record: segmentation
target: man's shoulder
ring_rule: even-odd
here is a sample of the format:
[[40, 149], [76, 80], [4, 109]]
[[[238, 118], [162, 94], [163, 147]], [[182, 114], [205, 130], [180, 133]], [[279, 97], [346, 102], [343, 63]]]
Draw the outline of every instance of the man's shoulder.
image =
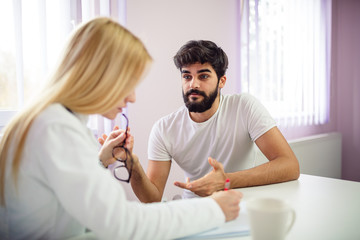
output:
[[187, 109], [185, 106], [181, 106], [176, 110], [171, 113], [164, 116], [157, 120], [155, 124], [156, 125], [168, 126], [183, 120], [184, 118], [188, 113]]
[[245, 92], [243, 92], [241, 93], [226, 94], [222, 95], [224, 96], [224, 99], [248, 99], [250, 98], [251, 99], [255, 97], [249, 93]]
[[229, 94], [223, 95], [223, 100], [224, 104], [238, 104], [250, 102], [255, 101], [256, 99], [255, 97], [248, 93], [240, 93], [238, 94]]

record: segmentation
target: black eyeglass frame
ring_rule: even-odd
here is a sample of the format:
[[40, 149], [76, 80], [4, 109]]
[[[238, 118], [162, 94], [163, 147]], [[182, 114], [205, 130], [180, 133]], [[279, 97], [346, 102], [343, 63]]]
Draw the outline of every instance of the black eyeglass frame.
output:
[[[126, 120], [125, 138], [121, 145], [115, 146], [112, 151], [112, 155], [115, 159], [115, 160], [120, 162], [124, 164], [119, 166], [118, 166], [113, 169], [113, 173], [114, 175], [117, 180], [129, 183], [130, 181], [131, 175], [132, 173], [133, 161], [132, 157], [128, 149], [124, 147], [127, 138], [127, 134], [129, 122], [128, 118], [123, 112], [122, 115]], [[129, 176], [128, 179], [122, 179], [116, 176], [116, 170], [123, 167], [125, 167], [128, 172]], [[119, 158], [115, 157], [114, 150], [116, 149], [119, 148], [124, 149], [126, 158], [124, 159]], [[128, 166], [128, 160], [130, 160], [130, 166]]]

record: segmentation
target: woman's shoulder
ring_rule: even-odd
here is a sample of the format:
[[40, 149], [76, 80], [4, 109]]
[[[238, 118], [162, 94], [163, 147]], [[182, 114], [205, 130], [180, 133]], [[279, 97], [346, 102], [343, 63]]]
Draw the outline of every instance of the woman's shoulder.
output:
[[77, 115], [72, 113], [66, 109], [62, 104], [54, 103], [45, 108], [34, 120], [31, 127], [31, 131], [41, 133], [43, 134], [51, 132], [61, 132], [67, 129], [73, 131], [80, 131], [86, 125], [85, 121], [83, 122]]
[[42, 125], [46, 124], [52, 124], [67, 123], [71, 122], [72, 118], [71, 113], [65, 107], [60, 104], [56, 103], [54, 103], [45, 108], [34, 120], [34, 124], [38, 123]]

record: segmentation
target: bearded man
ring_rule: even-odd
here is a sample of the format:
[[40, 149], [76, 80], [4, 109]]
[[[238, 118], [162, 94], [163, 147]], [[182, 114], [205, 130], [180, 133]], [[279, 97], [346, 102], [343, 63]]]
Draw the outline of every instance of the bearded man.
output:
[[[133, 172], [134, 176], [131, 184], [136, 195], [143, 202], [161, 201], [163, 193], [173, 160], [184, 170], [186, 180], [182, 182], [174, 182], [176, 186], [184, 189], [183, 198], [188, 198], [200, 196], [208, 196], [217, 191], [224, 190], [226, 179], [230, 179], [230, 188], [236, 188], [276, 183], [294, 180], [299, 177], [299, 163], [291, 148], [277, 127], [275, 121], [261, 103], [249, 94], [242, 94], [222, 95], [221, 90], [225, 85], [227, 79], [225, 73], [228, 66], [228, 58], [224, 51], [213, 42], [201, 40], [199, 41], [190, 41], [180, 48], [174, 58], [175, 65], [180, 70], [182, 82], [182, 93], [185, 105], [176, 111], [162, 118], [155, 123], [150, 134], [148, 148], [148, 167], [146, 175], [139, 166], [134, 166]], [[269, 161], [259, 166], [255, 166], [255, 143]]]

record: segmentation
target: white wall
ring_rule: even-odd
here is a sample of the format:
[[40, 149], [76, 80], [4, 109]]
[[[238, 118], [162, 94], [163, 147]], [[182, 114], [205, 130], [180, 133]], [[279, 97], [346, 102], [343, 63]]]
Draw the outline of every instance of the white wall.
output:
[[[222, 93], [235, 93], [237, 86], [235, 80], [238, 80], [238, 58], [237, 43], [239, 30], [238, 25], [238, 1], [234, 0], [150, 0], [128, 0], [127, 5], [127, 28], [143, 40], [154, 60], [153, 66], [146, 78], [139, 86], [136, 91], [137, 97], [136, 103], [129, 105], [129, 118], [131, 131], [135, 138], [134, 152], [138, 155], [144, 168], [147, 168], [147, 142], [151, 128], [156, 120], [183, 105], [181, 90], [180, 74], [173, 63], [172, 58], [180, 47], [188, 41], [201, 39], [214, 41], [226, 52], [229, 58], [229, 68], [227, 72], [227, 83]], [[181, 170], [173, 164], [171, 174], [164, 195], [168, 199], [180, 191], [172, 185], [174, 180], [183, 180], [183, 175]], [[128, 193], [129, 199], [136, 199], [128, 185], [126, 189]]]
[[[289, 141], [290, 146], [294, 152], [299, 162], [300, 168], [300, 173], [333, 178], [341, 179], [342, 161], [341, 154], [342, 156], [342, 135], [337, 132], [331, 132], [333, 133], [320, 134], [302, 138], [297, 139]], [[259, 165], [268, 162], [268, 161], [258, 148], [255, 162], [256, 160], [256, 165]]]

